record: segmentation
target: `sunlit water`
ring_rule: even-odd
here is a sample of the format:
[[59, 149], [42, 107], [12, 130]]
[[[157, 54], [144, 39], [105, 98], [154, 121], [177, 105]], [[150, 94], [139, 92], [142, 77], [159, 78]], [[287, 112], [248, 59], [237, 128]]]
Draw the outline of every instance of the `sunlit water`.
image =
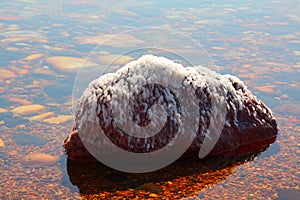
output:
[[[300, 48], [300, 26], [299, 1], [224, 1], [220, 2], [202, 1], [108, 1], [84, 0], [65, 1], [13, 0], [0, 2], [0, 173], [0, 197], [4, 199], [35, 198], [110, 198], [117, 196], [148, 198], [150, 194], [154, 197], [184, 198], [191, 197], [195, 198], [254, 199], [258, 198], [283, 199], [299, 196], [300, 171], [300, 142], [299, 138], [300, 126]], [[280, 129], [279, 136], [274, 144], [253, 161], [217, 170], [210, 171], [204, 166], [197, 168], [192, 163], [185, 165], [184, 174], [176, 164], [167, 170], [148, 175], [126, 175], [112, 171], [104, 166], [93, 166], [81, 167], [66, 161], [62, 144], [73, 127], [72, 112], [72, 94], [76, 71], [81, 66], [83, 58], [93, 58], [90, 62], [108, 62], [94, 59], [104, 55], [119, 54], [120, 48], [127, 47], [137, 48], [142, 44], [138, 37], [131, 37], [123, 34], [95, 54], [89, 54], [103, 39], [123, 31], [145, 27], [161, 27], [184, 33], [203, 45], [215, 64], [208, 67], [220, 73], [230, 73], [242, 79], [251, 91], [261, 99], [272, 109]], [[154, 189], [134, 190], [144, 183], [154, 184]], [[28, 110], [19, 108], [25, 105], [31, 106]], [[180, 43], [173, 46], [178, 48], [185, 45]], [[66, 56], [59, 59], [55, 56]]]

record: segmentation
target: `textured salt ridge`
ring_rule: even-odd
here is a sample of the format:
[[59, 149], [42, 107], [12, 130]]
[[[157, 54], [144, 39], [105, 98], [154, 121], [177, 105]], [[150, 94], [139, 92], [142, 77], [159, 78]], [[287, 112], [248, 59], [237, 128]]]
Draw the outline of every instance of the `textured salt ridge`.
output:
[[[239, 78], [229, 75], [220, 75], [204, 67], [191, 67], [185, 68], [181, 65], [173, 62], [165, 58], [148, 55], [145, 55], [139, 59], [129, 63], [115, 73], [107, 74], [91, 82], [83, 94], [79, 101], [76, 114], [76, 127], [80, 132], [81, 139], [94, 144], [100, 129], [97, 110], [101, 109], [97, 103], [100, 97], [104, 97], [109, 101], [111, 95], [115, 95], [119, 96], [130, 95], [130, 91], [137, 88], [138, 83], [146, 77], [153, 77], [155, 81], [156, 76], [165, 77], [165, 82], [179, 75], [186, 77], [179, 87], [186, 86], [191, 86], [197, 89], [199, 101], [202, 108], [200, 111], [200, 117], [199, 130], [196, 138], [191, 148], [195, 149], [200, 147], [204, 137], [211, 137], [207, 128], [209, 124], [208, 120], [212, 113], [218, 113], [218, 107], [212, 107], [207, 99], [210, 94], [218, 95], [220, 90], [226, 91], [226, 105], [228, 112], [226, 118], [225, 130], [213, 151], [217, 154], [224, 151], [238, 148], [241, 143], [246, 141], [234, 140], [232, 132], [240, 133], [245, 130], [249, 126], [254, 128], [258, 126], [269, 129], [266, 138], [271, 137], [277, 134], [277, 129], [275, 120], [269, 108], [266, 106], [250, 92]], [[162, 66], [164, 70], [159, 74], [153, 74], [152, 69], [158, 66]], [[118, 108], [118, 105], [114, 105], [120, 112], [120, 116], [127, 117], [126, 113], [121, 113], [126, 109], [123, 107]], [[125, 86], [121, 89], [111, 84], [118, 82]], [[247, 112], [247, 116], [241, 116], [238, 114]], [[101, 140], [95, 145], [104, 145]], [[172, 100], [171, 94], [167, 99]], [[259, 140], [263, 137], [258, 137], [255, 139]], [[249, 105], [249, 102], [253, 102], [253, 105]], [[135, 76], [141, 74], [145, 76]], [[261, 120], [256, 119], [261, 116]], [[106, 93], [110, 90], [110, 94]], [[128, 147], [131, 145], [129, 141]], [[219, 98], [223, 98], [221, 95]]]
[[[79, 103], [76, 115], [76, 127], [82, 132], [81, 139], [88, 140], [87, 142], [97, 145], [104, 145], [100, 139], [97, 144], [96, 142], [99, 131], [99, 119], [97, 111], [101, 105], [97, 104], [99, 97], [104, 98], [108, 101], [112, 98], [121, 98], [126, 95], [132, 95], [131, 91], [139, 90], [138, 85], [139, 82], [149, 82], [157, 80], [157, 76], [164, 77], [162, 84], [167, 85], [169, 80], [177, 79], [175, 77], [185, 77], [185, 78], [181, 85], [177, 85], [178, 88], [191, 86], [200, 91], [207, 90], [207, 93], [213, 93], [217, 96], [216, 98], [223, 98], [222, 96], [218, 97], [218, 90], [220, 89], [232, 91], [233, 94], [234, 89], [230, 83], [226, 82], [222, 76], [206, 68], [202, 67], [192, 68], [194, 67], [185, 68], [181, 65], [162, 57], [158, 57], [150, 55], [145, 55], [139, 59], [129, 63], [115, 73], [107, 74], [91, 82], [79, 101]], [[212, 110], [202, 110], [200, 117], [201, 124], [204, 124], [206, 120], [210, 118], [211, 113], [218, 113], [218, 107], [213, 107]], [[124, 110], [132, 110], [126, 107], [122, 107], [118, 105], [113, 105], [113, 110], [118, 110], [119, 114], [123, 119], [127, 119], [127, 114]], [[163, 66], [160, 74], [153, 73], [154, 69], [159, 66]], [[202, 132], [206, 137], [210, 137], [207, 128], [202, 128]], [[173, 95], [167, 95], [165, 100], [169, 102], [173, 99]], [[114, 84], [117, 82], [123, 86], [121, 89]], [[159, 122], [151, 121], [154, 127]], [[234, 96], [235, 100], [239, 102], [239, 96]], [[240, 82], [239, 82], [241, 87], [246, 87]], [[144, 144], [147, 146], [153, 146], [153, 144]], [[176, 108], [174, 107], [172, 112], [176, 112]], [[163, 121], [165, 119], [158, 119], [159, 121]], [[150, 78], [145, 81], [145, 77]], [[131, 132], [135, 130], [127, 130]], [[198, 107], [198, 105], [193, 106]]]

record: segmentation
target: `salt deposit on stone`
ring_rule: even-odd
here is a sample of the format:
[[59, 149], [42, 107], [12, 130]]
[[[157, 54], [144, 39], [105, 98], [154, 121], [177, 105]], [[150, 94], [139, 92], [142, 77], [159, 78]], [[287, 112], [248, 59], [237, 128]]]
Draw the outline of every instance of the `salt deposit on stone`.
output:
[[[191, 99], [196, 98], [195, 92], [196, 88], [200, 91], [206, 90], [208, 94], [212, 94], [211, 110], [202, 109], [198, 117], [198, 100], [190, 101], [191, 105], [181, 107], [182, 111], [179, 115], [176, 106], [169, 107], [171, 113], [177, 113], [177, 119], [179, 124], [189, 123], [189, 121], [182, 121], [185, 115], [194, 115], [197, 120], [192, 123], [185, 127], [184, 132], [197, 132], [199, 118], [201, 123], [205, 124], [207, 119], [210, 118], [210, 127], [203, 127], [202, 133], [210, 140], [217, 137], [221, 133], [216, 134], [218, 128], [229, 122], [219, 123], [217, 119], [222, 118], [225, 120], [226, 109], [219, 108], [233, 107], [236, 116], [236, 106], [225, 105], [226, 94], [230, 92], [233, 98], [230, 103], [238, 102], [237, 109], [242, 109], [242, 102], [240, 98], [236, 93], [232, 83], [233, 82], [242, 90], [247, 88], [238, 78], [229, 75], [223, 76], [204, 67], [188, 67], [186, 68], [179, 64], [165, 58], [149, 55], [145, 55], [135, 61], [129, 63], [115, 73], [106, 74], [91, 82], [79, 101], [76, 113], [76, 127], [80, 132], [83, 140], [93, 143], [97, 141], [97, 145], [105, 145], [105, 141], [99, 141], [97, 136], [101, 130], [99, 123], [99, 111], [102, 107], [99, 103], [99, 98], [104, 98], [110, 105], [113, 112], [113, 116], [119, 127], [127, 133], [134, 133], [142, 138], [151, 136], [158, 132], [163, 126], [166, 120], [165, 109], [162, 98], [157, 100], [164, 106], [152, 108], [152, 113], [161, 117], [151, 118], [151, 123], [148, 125], [146, 130], [151, 130], [152, 134], [145, 134], [145, 127], [138, 126], [130, 120], [128, 120], [128, 116], [133, 116], [132, 107], [128, 106], [131, 96], [145, 83], [157, 82], [158, 79], [161, 85], [166, 86], [177, 95], [182, 95], [181, 100], [183, 97], [182, 103]], [[170, 102], [175, 100], [173, 95], [167, 93], [164, 101]], [[153, 146], [153, 142], [148, 144], [144, 144], [147, 152]], [[110, 119], [111, 116], [104, 116], [104, 119]], [[181, 94], [183, 88], [188, 92]], [[147, 95], [147, 91], [143, 91], [142, 94]], [[160, 138], [163, 142], [166, 138]], [[197, 109], [189, 110], [190, 107]], [[130, 140], [127, 145], [130, 146]], [[195, 137], [193, 135], [188, 137]]]
[[118, 170], [129, 172], [146, 172], [159, 169], [175, 161], [181, 156], [195, 156], [197, 152], [198, 158], [206, 156], [234, 156], [247, 155], [264, 149], [275, 141], [278, 131], [276, 121], [270, 109], [261, 101], [251, 93], [240, 79], [231, 75], [221, 75], [204, 67], [185, 67], [166, 58], [146, 55], [127, 64], [114, 73], [108, 73], [91, 82], [79, 100], [75, 116], [75, 126], [64, 143], [67, 155], [73, 160], [82, 162], [95, 160], [93, 156], [103, 163]]

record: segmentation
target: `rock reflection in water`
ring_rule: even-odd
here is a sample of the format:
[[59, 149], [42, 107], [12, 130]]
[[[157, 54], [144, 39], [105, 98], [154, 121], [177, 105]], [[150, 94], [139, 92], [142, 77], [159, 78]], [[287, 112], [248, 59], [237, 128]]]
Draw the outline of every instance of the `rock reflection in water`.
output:
[[208, 186], [216, 184], [224, 180], [230, 175], [235, 172], [236, 167], [246, 162], [252, 161], [270, 146], [269, 145], [275, 141], [276, 137], [274, 137], [273, 141], [269, 140], [270, 143], [262, 145], [261, 149], [250, 154], [231, 157], [212, 157], [199, 160], [198, 158], [184, 157], [178, 160], [172, 164], [164, 168], [157, 171], [146, 173], [137, 174], [121, 172], [110, 168], [100, 163], [80, 163], [67, 159], [67, 170], [70, 180], [73, 185], [78, 187], [79, 191], [82, 195], [87, 195], [104, 194], [111, 196], [117, 196], [116, 192], [128, 191], [135, 192], [142, 190], [146, 193], [144, 194], [149, 196], [149, 192], [164, 196], [167, 194], [177, 195], [179, 197], [185, 197], [195, 195]]

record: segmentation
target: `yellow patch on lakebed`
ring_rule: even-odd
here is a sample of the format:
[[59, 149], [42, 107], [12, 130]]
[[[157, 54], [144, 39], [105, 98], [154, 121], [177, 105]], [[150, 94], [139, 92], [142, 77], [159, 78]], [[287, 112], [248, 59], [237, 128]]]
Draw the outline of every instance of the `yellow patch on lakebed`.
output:
[[0, 138], [0, 147], [4, 147], [5, 145], [4, 141]]
[[31, 121], [40, 121], [50, 117], [53, 117], [54, 115], [54, 113], [52, 112], [47, 112], [45, 113], [31, 117], [31, 118], [28, 119]]
[[4, 108], [0, 108], [0, 113], [4, 113], [9, 112], [8, 110]]
[[13, 97], [8, 99], [12, 102], [19, 103], [24, 105], [28, 105], [33, 104], [29, 101], [24, 99], [24, 98]]
[[57, 156], [53, 156], [48, 154], [42, 153], [32, 153], [30, 154], [25, 156], [22, 160], [24, 164], [41, 165], [50, 165], [56, 163], [59, 159], [59, 157]]
[[261, 86], [256, 86], [255, 89], [258, 90], [262, 92], [269, 93], [271, 94], [275, 92], [276, 86], [274, 85], [265, 85]]
[[12, 110], [13, 113], [15, 114], [22, 115], [26, 115], [38, 113], [43, 111], [47, 108], [45, 106], [38, 104], [33, 104], [31, 105], [26, 105], [17, 107]]
[[59, 115], [56, 117], [54, 117], [46, 119], [43, 121], [51, 124], [58, 124], [66, 122], [74, 118], [73, 117], [72, 115]]
[[56, 68], [63, 71], [72, 72], [77, 70], [78, 68], [83, 67], [93, 67], [97, 66], [97, 64], [92, 62], [85, 59], [73, 57], [65, 56], [53, 56], [55, 57], [50, 57], [46, 58], [46, 61], [50, 64], [54, 66]]
[[12, 79], [16, 77], [16, 74], [12, 71], [5, 69], [0, 69], [0, 79]]
[[38, 59], [44, 56], [43, 54], [32, 54], [34, 55], [30, 55], [25, 58], [25, 60], [30, 61]]

